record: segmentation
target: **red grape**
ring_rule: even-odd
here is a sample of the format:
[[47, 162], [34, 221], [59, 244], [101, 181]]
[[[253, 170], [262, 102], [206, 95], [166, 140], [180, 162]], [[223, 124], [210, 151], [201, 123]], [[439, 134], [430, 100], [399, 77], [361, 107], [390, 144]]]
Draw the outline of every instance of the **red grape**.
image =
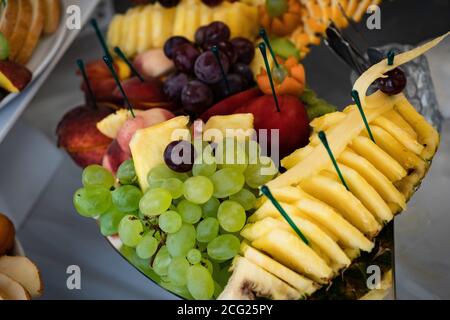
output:
[[167, 166], [171, 169], [176, 172], [187, 172], [191, 170], [193, 166], [195, 158], [195, 150], [193, 145], [189, 142], [185, 140], [178, 141], [174, 141], [168, 144], [164, 152], [164, 160]]
[[178, 46], [174, 49], [173, 54], [173, 60], [174, 64], [178, 71], [188, 73], [192, 73], [195, 62], [199, 56], [200, 52], [193, 44], [189, 43], [185, 43]]
[[239, 62], [238, 62], [231, 67], [230, 72], [233, 73], [237, 74], [241, 76], [243, 81], [244, 81], [244, 87], [247, 88], [251, 87], [254, 83], [254, 76], [252, 71], [250, 67], [246, 64]]
[[227, 79], [229, 88], [229, 92], [227, 86], [224, 79], [221, 80], [217, 83], [213, 85], [213, 90], [216, 101], [218, 101], [222, 100], [227, 97], [235, 94], [244, 90], [245, 88], [245, 83], [241, 76], [236, 74], [231, 73], [227, 75]]
[[191, 80], [182, 90], [181, 97], [183, 106], [188, 113], [199, 114], [203, 112], [212, 105], [214, 97], [212, 92], [210, 88], [205, 84], [200, 81], [196, 80]]
[[218, 42], [209, 42], [203, 45], [204, 50], [210, 50], [215, 46], [222, 52], [226, 55], [228, 59], [230, 64], [234, 64], [237, 60], [237, 55], [231, 42], [227, 41], [222, 41]]
[[[200, 55], [195, 63], [194, 70], [196, 76], [200, 80], [206, 83], [211, 84], [218, 82], [222, 77], [222, 72], [219, 64], [214, 54], [210, 51], [205, 51]], [[229, 63], [228, 59], [225, 54], [219, 51], [219, 56], [225, 73], [227, 73], [229, 69]]]
[[207, 29], [207, 26], [200, 26], [196, 31], [194, 36], [196, 44], [200, 46], [204, 46], [203, 45], [205, 41], [205, 33]]
[[179, 73], [171, 76], [164, 82], [163, 86], [163, 90], [165, 94], [171, 101], [180, 102], [181, 100], [181, 92], [184, 86], [188, 83], [189, 79], [187, 75], [183, 73]]
[[400, 68], [396, 68], [384, 74], [388, 77], [378, 79], [378, 86], [380, 90], [384, 93], [388, 95], [395, 95], [403, 91], [406, 86], [406, 78], [404, 73]]
[[203, 3], [208, 6], [213, 7], [218, 5], [222, 3], [223, 0], [202, 0]]
[[237, 59], [238, 62], [242, 62], [246, 64], [250, 64], [254, 57], [255, 53], [255, 51], [253, 43], [247, 39], [242, 37], [232, 38], [231, 42], [234, 48], [238, 58]]
[[166, 8], [169, 8], [177, 6], [180, 2], [182, 0], [159, 0], [160, 5]]
[[204, 36], [204, 43], [214, 42], [227, 41], [229, 40], [231, 32], [230, 31], [229, 27], [224, 23], [219, 21], [215, 21], [208, 25], [206, 28]]
[[187, 38], [180, 36], [175, 36], [171, 37], [165, 42], [163, 50], [167, 58], [172, 59], [173, 59], [173, 53], [176, 48], [182, 44], [190, 43], [190, 42]]

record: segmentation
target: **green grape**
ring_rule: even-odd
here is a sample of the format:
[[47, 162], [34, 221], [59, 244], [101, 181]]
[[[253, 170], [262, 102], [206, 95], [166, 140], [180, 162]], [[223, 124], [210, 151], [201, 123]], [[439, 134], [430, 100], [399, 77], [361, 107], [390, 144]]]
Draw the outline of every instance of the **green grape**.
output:
[[181, 216], [182, 220], [187, 223], [191, 224], [195, 224], [196, 223], [201, 219], [202, 215], [202, 210], [200, 206], [189, 201], [184, 199], [177, 206], [177, 210]]
[[222, 142], [218, 143], [215, 152], [215, 156], [217, 164], [220, 169], [227, 168], [232, 168], [240, 172], [244, 172], [246, 168], [248, 163], [248, 159], [245, 148], [244, 144], [236, 139], [232, 138], [225, 138]]
[[179, 173], [174, 171], [169, 168], [164, 164], [160, 164], [151, 169], [148, 174], [147, 179], [149, 185], [153, 185], [151, 184], [155, 182], [153, 181], [163, 180], [171, 178], [175, 178], [180, 180], [183, 181], [187, 179], [189, 174], [185, 173]]
[[173, 282], [175, 284], [181, 286], [183, 286], [187, 284], [187, 270], [189, 269], [190, 265], [188, 261], [187, 261], [185, 257], [177, 257], [173, 258], [168, 268], [168, 276], [169, 280]]
[[212, 181], [206, 177], [202, 176], [194, 176], [196, 177], [191, 177], [187, 179], [184, 183], [184, 197], [188, 200], [196, 204], [202, 204], [208, 201], [211, 197], [214, 191], [214, 187]]
[[204, 243], [207, 243], [211, 241], [216, 237], [217, 237], [219, 230], [219, 223], [217, 219], [210, 217], [208, 217], [201, 221], [197, 226], [196, 233], [197, 231], [197, 241]]
[[119, 167], [117, 172], [116, 175], [122, 185], [126, 185], [133, 184], [137, 182], [137, 177], [135, 169], [133, 160], [129, 158], [129, 160], [124, 161]]
[[77, 190], [74, 195], [73, 201], [75, 208], [80, 215], [87, 217], [94, 217], [100, 215], [104, 213], [111, 207], [112, 201], [111, 192], [105, 186], [94, 185], [83, 188]]
[[270, 157], [261, 156], [257, 164], [249, 164], [244, 174], [247, 185], [251, 187], [256, 189], [270, 181], [275, 175], [278, 171], [275, 165]]
[[229, 200], [225, 200], [227, 201], [222, 202], [219, 207], [217, 217], [221, 227], [228, 232], [237, 232], [241, 230], [244, 226], [246, 221], [246, 214], [244, 208], [237, 202]]
[[116, 207], [112, 206], [105, 213], [101, 215], [99, 219], [100, 229], [101, 233], [105, 236], [109, 236], [114, 235], [118, 233], [118, 227], [120, 222], [125, 215], [125, 214], [119, 211]]
[[195, 299], [200, 300], [204, 300], [211, 299], [214, 293], [214, 283], [211, 275], [208, 270], [204, 267], [198, 264], [190, 266], [187, 272], [187, 286], [190, 293]]
[[189, 251], [191, 249], [195, 246], [196, 238], [196, 231], [193, 225], [187, 224], [183, 224], [179, 231], [175, 232], [177, 233], [168, 234], [166, 243], [168, 251], [172, 257], [181, 257], [179, 256], [185, 257]]
[[143, 225], [139, 218], [135, 216], [131, 215], [127, 215], [120, 221], [118, 230], [119, 236], [122, 242], [127, 246], [132, 247], [136, 247], [142, 239], [142, 234], [144, 230]]
[[170, 264], [172, 259], [166, 246], [162, 246], [158, 252], [157, 253], [153, 262], [153, 268], [154, 272], [160, 276], [166, 276], [168, 273], [168, 268]]
[[248, 157], [248, 164], [256, 164], [261, 155], [261, 149], [257, 141], [253, 140], [248, 140], [245, 145], [247, 157]]
[[152, 257], [155, 253], [158, 247], [158, 245], [159, 241], [150, 233], [148, 233], [144, 235], [142, 239], [136, 247], [136, 253], [140, 259], [148, 259]]
[[204, 257], [202, 257], [201, 262], [200, 264], [206, 268], [212, 276], [214, 271], [213, 263], [208, 259], [206, 253]]
[[151, 189], [146, 192], [141, 199], [139, 203], [139, 208], [142, 213], [147, 216], [159, 215], [166, 211], [170, 206], [172, 202], [172, 197], [169, 191], [161, 188], [154, 188], [156, 189]]
[[99, 165], [90, 165], [83, 170], [82, 177], [82, 182], [84, 187], [91, 186], [103, 186], [109, 189], [114, 185], [115, 179], [111, 172]]
[[204, 176], [208, 177], [212, 175], [216, 171], [217, 167], [216, 161], [214, 156], [212, 154], [212, 150], [210, 146], [208, 146], [203, 152], [201, 158], [197, 158], [194, 163], [192, 170], [193, 175], [196, 176]]
[[242, 206], [246, 212], [247, 211], [253, 209], [255, 205], [256, 201], [256, 196], [250, 191], [244, 188], [237, 193], [230, 196], [229, 198], [230, 200], [235, 201], [242, 205]]
[[220, 202], [217, 198], [211, 197], [207, 202], [202, 205], [203, 216], [204, 218], [209, 217], [216, 217], [218, 208], [220, 204]]
[[173, 199], [177, 199], [181, 197], [183, 194], [184, 189], [182, 181], [176, 178], [167, 178], [169, 179], [153, 180], [149, 185], [150, 188], [160, 188], [165, 189], [171, 193]]
[[139, 202], [143, 195], [141, 191], [138, 187], [131, 185], [125, 185], [118, 188], [112, 192], [112, 201], [115, 206], [121, 211], [127, 213], [135, 211], [139, 208]]
[[240, 247], [240, 243], [239, 239], [235, 236], [230, 234], [224, 234], [226, 235], [221, 235], [217, 237], [208, 244], [207, 249], [208, 255], [213, 259], [220, 261], [228, 260], [232, 258], [238, 254]]
[[198, 242], [197, 245], [198, 250], [202, 252], [205, 252], [207, 248], [207, 243]]
[[182, 224], [182, 219], [180, 215], [176, 212], [171, 210], [165, 212], [159, 216], [159, 226], [164, 232], [169, 233], [174, 233], [178, 231], [181, 228]]
[[202, 256], [200, 250], [194, 248], [189, 251], [187, 255], [187, 260], [192, 264], [196, 264], [201, 262]]
[[214, 186], [214, 191], [213, 196], [217, 198], [225, 198], [240, 191], [243, 187], [245, 182], [245, 176], [240, 172], [231, 168], [225, 168], [216, 172], [211, 176], [211, 180]]

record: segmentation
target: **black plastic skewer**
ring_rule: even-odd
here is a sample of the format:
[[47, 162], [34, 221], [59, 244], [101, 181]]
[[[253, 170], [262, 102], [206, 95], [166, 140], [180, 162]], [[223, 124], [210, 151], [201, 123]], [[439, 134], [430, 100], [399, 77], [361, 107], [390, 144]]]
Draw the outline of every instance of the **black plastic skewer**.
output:
[[218, 64], [219, 64], [223, 79], [224, 79], [225, 84], [227, 92], [227, 95], [229, 95], [231, 91], [230, 88], [227, 76], [221, 60], [220, 57], [219, 49], [215, 44], [211, 49], [211, 50], [214, 55], [216, 59]]
[[118, 55], [121, 60], [125, 62], [135, 76], [142, 82], [144, 82], [144, 78], [142, 76], [136, 69], [133, 65], [125, 55], [119, 47], [115, 47], [114, 50], [114, 52]]
[[278, 112], [280, 112], [280, 109], [276, 93], [270, 68], [270, 66], [267, 57], [266, 50], [266, 46], [262, 41], [259, 45], [259, 48], [263, 57], [263, 58], [271, 87], [272, 93], [275, 101], [276, 107]]
[[318, 134], [319, 138], [327, 151], [335, 169], [342, 183], [349, 192], [349, 188], [340, 170], [336, 160], [329, 146], [326, 135], [324, 131], [320, 131]]
[[84, 61], [81, 59], [77, 59], [76, 63], [81, 73], [85, 84], [87, 88], [89, 97], [91, 100], [94, 107], [94, 108], [98, 108], [95, 96], [92, 89], [90, 82], [87, 76], [84, 64]]

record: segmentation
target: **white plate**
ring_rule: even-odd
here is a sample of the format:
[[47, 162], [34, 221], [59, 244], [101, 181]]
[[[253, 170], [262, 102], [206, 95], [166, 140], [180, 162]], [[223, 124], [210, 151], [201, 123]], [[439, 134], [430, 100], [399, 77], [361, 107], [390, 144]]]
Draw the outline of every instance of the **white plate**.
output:
[[[33, 76], [32, 82], [42, 73], [58, 51], [65, 37], [67, 30], [65, 26], [65, 21], [64, 16], [66, 11], [66, 7], [70, 4], [70, 0], [62, 0], [61, 20], [60, 25], [58, 29], [55, 34], [41, 38], [36, 48], [30, 61], [26, 65], [28, 69], [32, 72]], [[14, 94], [8, 94], [0, 103], [0, 109], [16, 98], [20, 93]]]

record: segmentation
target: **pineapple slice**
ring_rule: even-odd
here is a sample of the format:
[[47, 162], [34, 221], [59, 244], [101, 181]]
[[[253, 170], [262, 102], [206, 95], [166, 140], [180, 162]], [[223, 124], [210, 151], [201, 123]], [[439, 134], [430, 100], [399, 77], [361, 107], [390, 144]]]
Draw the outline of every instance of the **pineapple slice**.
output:
[[[173, 28], [173, 35], [185, 36], [184, 29], [185, 25], [185, 21], [187, 17], [186, 14], [186, 4], [185, 2], [181, 2], [177, 7], [176, 5], [175, 17], [173, 23], [174, 23]], [[191, 40], [193, 39], [188, 39]]]
[[314, 149], [313, 145], [308, 144], [308, 145], [299, 149], [298, 149], [292, 153], [281, 160], [281, 166], [287, 169], [289, 169], [293, 167], [308, 156]]
[[312, 221], [323, 228], [324, 227], [338, 239], [338, 242], [349, 248], [360, 249], [367, 252], [371, 251], [373, 247], [373, 243], [364, 236], [358, 229], [353, 226], [332, 208], [321, 201], [309, 197], [305, 197], [295, 202], [295, 207], [299, 209], [304, 214], [309, 217]]
[[[389, 179], [388, 179], [366, 159], [347, 148], [340, 156], [338, 160], [342, 163], [358, 172], [377, 192], [389, 205], [394, 204], [403, 210], [406, 206], [405, 197], [398, 191]], [[397, 209], [394, 213], [398, 211]]]
[[365, 158], [370, 162], [391, 181], [395, 182], [400, 180], [405, 177], [407, 173], [402, 166], [377, 145], [373, 141], [366, 137], [360, 136], [353, 140], [350, 146], [354, 151]]
[[[153, 7], [152, 16], [150, 20], [152, 25], [151, 32], [152, 30], [152, 48], [162, 48], [167, 40], [172, 34], [173, 22], [175, 14], [175, 8], [163, 8], [160, 4], [156, 3]], [[150, 49], [151, 47], [147, 48]]]
[[[280, 188], [276, 188], [271, 190], [272, 195], [279, 201], [281, 202], [292, 203], [300, 199], [303, 195], [301, 191], [297, 188], [292, 186], [287, 186], [289, 187]], [[258, 208], [262, 205], [268, 200], [265, 196], [261, 196], [258, 200], [259, 203]]]
[[301, 185], [302, 189], [306, 191], [307, 193], [337, 209], [347, 220], [361, 231], [366, 234], [371, 238], [375, 236], [381, 230], [381, 226], [372, 215], [350, 191], [347, 191], [343, 184], [329, 178], [319, 175], [317, 175], [305, 181]]
[[306, 275], [313, 280], [323, 284], [327, 283], [333, 277], [333, 271], [319, 255], [318, 255], [296, 235], [293, 234], [288, 231], [279, 229], [276, 229], [255, 240], [251, 243], [254, 247], [263, 251], [271, 255], [274, 259], [297, 272]]
[[138, 179], [141, 189], [145, 192], [148, 187], [147, 176], [149, 171], [155, 166], [164, 163], [163, 154], [165, 149], [168, 144], [178, 138], [180, 136], [175, 134], [175, 130], [185, 130], [189, 133], [187, 125], [190, 119], [186, 116], [180, 116], [147, 128], [138, 130], [134, 135], [130, 143], [130, 147]]
[[124, 21], [124, 24], [127, 24], [123, 35], [122, 36], [122, 49], [126, 55], [131, 56], [135, 55], [137, 52], [139, 44], [142, 40], [142, 39], [149, 35], [142, 29], [141, 24], [143, 20], [140, 13], [142, 7], [135, 7], [131, 13], [126, 17], [126, 21]]
[[196, 31], [200, 26], [200, 19], [199, 12], [198, 8], [199, 4], [198, 0], [185, 0], [186, 7], [185, 12], [186, 17], [187, 17], [184, 21], [185, 25], [184, 26], [184, 33], [185, 37], [189, 39], [194, 40], [194, 36]]
[[406, 147], [407, 149], [416, 154], [421, 154], [424, 148], [417, 140], [413, 138], [405, 131], [394, 123], [383, 116], [381, 116], [373, 121], [373, 124], [377, 125], [385, 130]]
[[400, 93], [398, 101], [395, 106], [395, 110], [399, 112], [402, 117], [410, 124], [417, 133], [419, 141], [424, 147], [423, 152], [419, 155], [425, 160], [430, 160], [435, 154], [439, 144], [439, 135], [437, 131], [426, 120], [421, 114], [419, 114], [402, 93], [401, 95]]
[[212, 14], [213, 16], [213, 9], [206, 5], [202, 3], [201, 2], [199, 10], [200, 12], [200, 26], [205, 26], [209, 24], [209, 23], [213, 21]]
[[[109, 115], [97, 123], [97, 129], [103, 134], [111, 139], [115, 139], [120, 129], [127, 120], [131, 118], [131, 114], [128, 109], [120, 109], [115, 112]], [[135, 114], [142, 112], [140, 110], [134, 110]]]
[[318, 285], [309, 279], [302, 276], [281, 264], [264, 254], [250, 246], [247, 243], [243, 242], [241, 246], [241, 252], [245, 258], [267, 271], [276, 276], [297, 290], [303, 295], [310, 295], [318, 289]]
[[110, 24], [107, 34], [107, 41], [108, 43], [111, 47], [120, 46], [121, 42], [121, 32], [123, 28], [123, 24], [124, 16], [119, 14], [118, 14], [113, 17], [113, 18]]
[[342, 112], [333, 112], [324, 115], [320, 117], [314, 119], [310, 124], [310, 125], [313, 129], [315, 132], [324, 131], [337, 124], [343, 120], [346, 116], [346, 114]]
[[[356, 171], [351, 168], [339, 163], [339, 167], [345, 180], [349, 187], [352, 194], [358, 198], [361, 202], [372, 214], [378, 221], [384, 224], [392, 220], [393, 216], [390, 208], [383, 199], [369, 183]], [[335, 170], [330, 170], [326, 170], [333, 175], [335, 179], [339, 179], [338, 175]]]
[[153, 20], [153, 16], [154, 6], [144, 6], [136, 22], [137, 27], [134, 31], [137, 37], [137, 41], [135, 49], [132, 55], [144, 52], [153, 47], [152, 36], [152, 31], [154, 23]]
[[[248, 218], [248, 222], [253, 222], [261, 220], [267, 217], [278, 218], [280, 214], [270, 201], [267, 201], [257, 210]], [[296, 208], [292, 205], [278, 201], [288, 215], [291, 217], [295, 215], [299, 215], [301, 214], [297, 208]]]
[[[331, 161], [325, 148], [321, 145], [317, 145], [314, 149], [308, 156], [293, 167], [282, 174], [278, 176], [267, 184], [268, 188], [273, 188], [299, 184], [299, 183], [331, 165]], [[353, 109], [347, 115], [339, 124], [326, 131], [329, 144], [335, 157], [338, 158], [350, 142], [356, 138], [365, 127], [358, 110]], [[365, 111], [366, 117], [369, 122], [376, 118], [385, 112], [391, 110], [394, 104], [395, 98], [386, 96], [380, 92], [378, 92], [368, 97], [368, 102], [377, 104], [377, 108], [367, 108]]]
[[408, 133], [412, 138], [417, 139], [417, 134], [414, 130], [402, 116], [395, 110], [390, 110], [384, 114], [384, 116]]
[[254, 116], [250, 112], [245, 114], [237, 114], [217, 116], [212, 116], [207, 122], [204, 127], [204, 140], [209, 141], [213, 140], [218, 137], [218, 133], [222, 137], [236, 137], [240, 139], [244, 139], [251, 138], [255, 134], [254, 127]]

